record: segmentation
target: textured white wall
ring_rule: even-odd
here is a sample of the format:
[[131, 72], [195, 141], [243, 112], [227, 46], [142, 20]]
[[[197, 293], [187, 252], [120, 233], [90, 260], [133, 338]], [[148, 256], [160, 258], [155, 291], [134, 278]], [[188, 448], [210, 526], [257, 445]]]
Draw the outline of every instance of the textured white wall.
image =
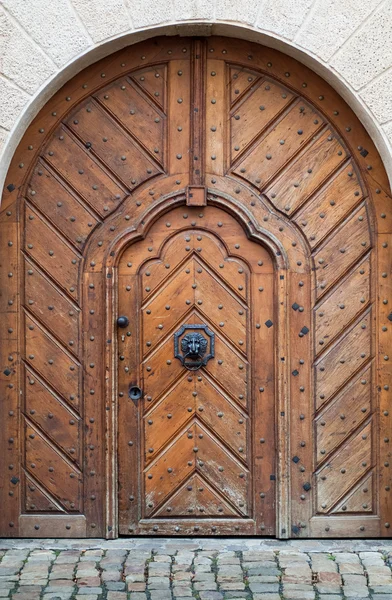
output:
[[206, 33], [244, 37], [279, 49], [297, 58], [315, 70], [332, 84], [350, 104], [369, 131], [382, 156], [391, 180], [392, 174], [392, 0], [156, 0], [0, 0], [0, 187], [3, 182], [11, 157], [27, 126], [48, 98], [71, 77], [87, 65], [124, 46], [155, 35]]

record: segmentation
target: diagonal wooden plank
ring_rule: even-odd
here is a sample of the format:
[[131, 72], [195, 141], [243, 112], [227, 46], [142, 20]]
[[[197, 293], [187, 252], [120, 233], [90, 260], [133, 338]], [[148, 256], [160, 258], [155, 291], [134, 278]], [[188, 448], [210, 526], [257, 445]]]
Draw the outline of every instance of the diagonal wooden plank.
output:
[[145, 468], [143, 473], [145, 496], [145, 504], [144, 508], [145, 514], [149, 516], [178, 486], [187, 477], [195, 470], [195, 424], [192, 422], [183, 430], [179, 434], [157, 458]]
[[185, 315], [195, 303], [195, 291], [193, 287], [195, 278], [194, 274], [196, 265], [194, 259], [190, 258], [180, 269], [173, 274], [164, 286], [160, 287], [159, 293], [144, 305], [142, 311], [143, 350], [145, 355], [159, 343], [177, 323], [183, 322]]
[[318, 464], [324, 461], [328, 456], [338, 446], [368, 417], [371, 411], [371, 380], [372, 382], [371, 365], [364, 370], [347, 386], [343, 390], [332, 402], [328, 403], [321, 411], [315, 420], [316, 432], [317, 462]]
[[145, 414], [143, 418], [145, 438], [145, 461], [147, 463], [153, 460], [164, 446], [172, 439], [195, 414], [195, 398], [193, 394], [195, 387], [192, 377], [188, 377], [185, 372], [180, 380], [167, 392], [159, 402], [154, 404], [152, 408]]
[[369, 310], [334, 343], [327, 349], [326, 353], [321, 356], [314, 365], [315, 397], [315, 401], [317, 409], [337, 392], [341, 388], [345, 386], [349, 378], [360, 368], [368, 362], [371, 356], [371, 311]]
[[313, 314], [315, 325], [315, 353], [318, 354], [326, 348], [368, 305], [370, 298], [370, 256], [368, 256], [354, 267], [336, 288], [314, 309]]
[[151, 101], [146, 99], [139, 86], [135, 86], [126, 78], [121, 78], [98, 92], [95, 96], [99, 101], [137, 140], [155, 159], [163, 165], [165, 152], [165, 141], [164, 137], [165, 131], [165, 116]]
[[321, 128], [323, 120], [310, 105], [301, 100], [294, 104], [286, 114], [272, 123], [266, 133], [251, 146], [240, 162], [233, 170], [235, 174], [248, 181], [260, 189], [264, 188], [295, 155], [306, 143], [312, 139], [317, 130]]
[[220, 490], [223, 496], [228, 498], [241, 514], [245, 516], [249, 514], [250, 508], [248, 497], [248, 488], [250, 475], [248, 469], [231, 455], [207, 429], [198, 422], [195, 427], [196, 461], [196, 469], [216, 488]]
[[[239, 157], [243, 150], [247, 148], [279, 114], [293, 99], [293, 94], [286, 88], [270, 80], [265, 79], [254, 85], [251, 83], [252, 92], [246, 94], [246, 97], [239, 101], [231, 112], [230, 128], [231, 144], [231, 163]], [[234, 84], [235, 92], [239, 88], [235, 80]]]
[[26, 437], [25, 448], [25, 452], [26, 470], [32, 474], [67, 510], [80, 510], [82, 505], [82, 474], [76, 467], [66, 460], [65, 455], [61, 455], [49, 440], [29, 423], [25, 423], [25, 433]]
[[[145, 437], [145, 463], [152, 461], [162, 449], [191, 418], [195, 417], [210, 428], [223, 444], [229, 447], [231, 452], [235, 453], [240, 460], [246, 461], [248, 450], [248, 417], [245, 412], [236, 407], [232, 401], [205, 373], [199, 371], [197, 375], [189, 373], [184, 375], [165, 395], [146, 412], [143, 418]], [[231, 439], [226, 435], [229, 430], [232, 435]]]
[[237, 511], [226, 501], [221, 496], [199, 473], [195, 473], [184, 482], [181, 486], [153, 516], [167, 518], [179, 517], [208, 518], [216, 517], [220, 518], [241, 516], [241, 514]]
[[367, 252], [371, 246], [370, 231], [370, 227], [366, 205], [361, 205], [341, 227], [333, 232], [326, 240], [322, 246], [317, 249], [313, 256], [315, 266], [317, 287], [316, 288], [317, 298], [319, 298], [347, 272], [349, 268]]
[[23, 475], [25, 491], [24, 499], [25, 503], [25, 510], [28, 512], [65, 512], [64, 507], [40, 484], [29, 474], [23, 472]]
[[356, 483], [369, 469], [372, 465], [372, 423], [368, 422], [365, 426], [341, 447], [316, 474], [317, 506], [317, 511], [323, 513], [329, 511], [331, 507], [351, 489]]
[[130, 79], [138, 85], [153, 101], [159, 105], [162, 110], [165, 110], [166, 105], [167, 79], [168, 79], [167, 66], [164, 64], [160, 65], [155, 65], [134, 71], [130, 77]]

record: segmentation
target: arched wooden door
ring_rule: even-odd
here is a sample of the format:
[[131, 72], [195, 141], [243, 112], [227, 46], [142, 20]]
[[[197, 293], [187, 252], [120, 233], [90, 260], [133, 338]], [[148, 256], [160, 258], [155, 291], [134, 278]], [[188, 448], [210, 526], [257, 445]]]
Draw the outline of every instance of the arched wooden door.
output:
[[283, 537], [388, 537], [391, 511], [391, 413], [389, 405], [391, 338], [390, 190], [379, 155], [366, 132], [347, 105], [323, 80], [294, 60], [268, 48], [237, 40], [213, 39], [159, 38], [129, 47], [80, 73], [51, 99], [26, 132], [8, 173], [0, 214], [1, 302], [1, 495], [0, 534], [6, 536], [115, 536], [119, 534], [210, 535], [256, 534]]
[[119, 431], [120, 533], [151, 532], [192, 534], [196, 533], [247, 534], [262, 530], [267, 536], [275, 533], [275, 494], [276, 453], [275, 432], [275, 361], [274, 266], [270, 255], [265, 248], [247, 239], [245, 231], [233, 217], [216, 207], [180, 207], [172, 210], [156, 221], [145, 239], [128, 247], [121, 257], [118, 267], [119, 315], [129, 317], [129, 324], [118, 330], [119, 368]]

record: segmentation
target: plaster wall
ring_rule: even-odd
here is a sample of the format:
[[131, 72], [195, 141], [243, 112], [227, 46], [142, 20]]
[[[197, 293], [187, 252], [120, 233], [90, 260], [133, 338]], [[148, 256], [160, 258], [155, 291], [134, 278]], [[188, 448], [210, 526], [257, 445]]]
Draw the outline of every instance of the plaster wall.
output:
[[10, 161], [27, 126], [49, 98], [68, 80], [86, 66], [125, 46], [156, 35], [224, 35], [249, 39], [280, 50], [296, 58], [324, 77], [346, 100], [362, 121], [377, 146], [392, 182], [392, 0], [220, 0], [0, 0], [0, 189], [3, 184]]

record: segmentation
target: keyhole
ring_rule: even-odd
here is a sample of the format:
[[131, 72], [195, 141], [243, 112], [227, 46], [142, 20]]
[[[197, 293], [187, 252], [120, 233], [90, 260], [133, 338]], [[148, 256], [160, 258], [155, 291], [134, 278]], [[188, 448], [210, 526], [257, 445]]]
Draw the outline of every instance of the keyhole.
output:
[[134, 400], [139, 400], [142, 396], [142, 390], [137, 386], [131, 386], [129, 389], [129, 396], [131, 400], [136, 401]]

